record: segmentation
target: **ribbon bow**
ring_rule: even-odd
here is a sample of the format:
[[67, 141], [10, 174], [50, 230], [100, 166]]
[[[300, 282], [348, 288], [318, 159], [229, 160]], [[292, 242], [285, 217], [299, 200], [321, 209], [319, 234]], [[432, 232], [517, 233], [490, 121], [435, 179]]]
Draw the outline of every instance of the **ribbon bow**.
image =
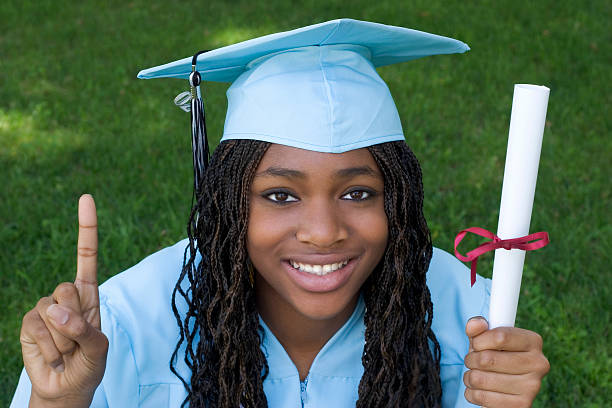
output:
[[[503, 240], [491, 232], [482, 228], [476, 227], [472, 227], [463, 230], [456, 236], [454, 244], [455, 250], [455, 256], [463, 262], [471, 262], [471, 286], [473, 286], [476, 280], [476, 270], [478, 257], [483, 254], [490, 251], [502, 248], [508, 250], [515, 249], [519, 249], [527, 251], [536, 250], [545, 246], [550, 242], [549, 237], [547, 232], [538, 232], [522, 237]], [[484, 243], [464, 255], [458, 252], [457, 247], [467, 233], [472, 233], [493, 240]]]

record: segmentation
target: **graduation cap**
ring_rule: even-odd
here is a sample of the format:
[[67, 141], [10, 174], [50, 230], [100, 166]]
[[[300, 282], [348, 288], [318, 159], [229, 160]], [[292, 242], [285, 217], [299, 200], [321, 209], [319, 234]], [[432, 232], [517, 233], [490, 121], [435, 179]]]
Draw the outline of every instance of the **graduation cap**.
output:
[[207, 166], [209, 153], [200, 88], [201, 81], [232, 82], [227, 92], [228, 108], [221, 142], [231, 139], [253, 139], [321, 152], [339, 153], [384, 142], [404, 140], [400, 119], [394, 102], [386, 84], [376, 72], [376, 67], [402, 62], [430, 55], [460, 53], [470, 50], [467, 45], [458, 40], [406, 28], [349, 19], [338, 19], [293, 30], [264, 36], [206, 52], [198, 52], [193, 56], [139, 72], [138, 77], [145, 79], [164, 77], [189, 79], [191, 89], [178, 103], [189, 103], [191, 114], [195, 193], [199, 192], [204, 171]]

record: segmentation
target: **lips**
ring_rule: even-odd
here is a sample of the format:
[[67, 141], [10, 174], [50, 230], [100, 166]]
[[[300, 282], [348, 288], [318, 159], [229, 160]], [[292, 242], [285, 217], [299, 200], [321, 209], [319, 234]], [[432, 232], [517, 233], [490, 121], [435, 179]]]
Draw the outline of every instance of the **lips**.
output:
[[[325, 256], [314, 258], [299, 258], [287, 260], [282, 262], [289, 277], [296, 285], [309, 292], [329, 292], [337, 289], [344, 285], [349, 279], [358, 263], [359, 258], [341, 257], [337, 256]], [[336, 269], [334, 271], [334, 264]]]
[[323, 276], [342, 268], [349, 262], [346, 260], [339, 262], [324, 264], [313, 264], [298, 262], [292, 260], [288, 262], [292, 265], [292, 267], [301, 271], [314, 274], [319, 276]]

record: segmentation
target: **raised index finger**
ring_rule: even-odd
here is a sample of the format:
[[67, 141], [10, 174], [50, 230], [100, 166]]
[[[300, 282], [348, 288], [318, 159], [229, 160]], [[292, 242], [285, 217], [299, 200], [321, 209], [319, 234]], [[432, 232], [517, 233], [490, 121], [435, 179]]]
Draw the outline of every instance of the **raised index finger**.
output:
[[97, 290], [97, 262], [98, 244], [96, 207], [92, 196], [88, 194], [84, 194], [79, 198], [78, 214], [79, 228], [77, 250], [77, 271], [75, 283], [80, 293], [81, 285], [95, 285]]

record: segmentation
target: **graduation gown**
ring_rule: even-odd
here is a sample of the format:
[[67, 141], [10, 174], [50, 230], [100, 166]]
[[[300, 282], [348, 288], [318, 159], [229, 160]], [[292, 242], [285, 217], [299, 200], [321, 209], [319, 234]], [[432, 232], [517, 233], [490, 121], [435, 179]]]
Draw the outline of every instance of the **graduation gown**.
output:
[[[100, 286], [100, 299], [102, 330], [109, 339], [109, 346], [106, 369], [103, 379], [94, 396], [91, 407], [180, 407], [187, 393], [181, 382], [169, 369], [169, 360], [178, 340], [178, 327], [170, 306], [172, 291], [182, 267], [183, 255], [187, 242], [183, 240], [148, 257], [133, 267], [113, 277]], [[322, 348], [313, 362], [306, 381], [301, 384], [297, 369], [281, 345], [263, 321], [264, 337], [262, 348], [266, 356], [270, 371], [264, 382], [264, 388], [270, 408], [354, 407], [357, 399], [359, 382], [363, 372], [361, 361], [364, 344], [364, 303], [361, 297], [351, 317]], [[470, 287], [468, 269], [451, 255], [435, 247], [427, 278], [434, 307], [433, 329], [441, 348], [441, 380], [443, 392], [442, 407], [472, 407], [464, 398], [463, 374], [466, 370], [463, 360], [468, 351], [468, 340], [464, 332], [465, 324], [470, 317], [478, 315], [487, 317], [490, 294], [490, 281], [479, 276], [474, 287]], [[32, 385], [24, 369], [10, 408], [27, 407]], [[191, 374], [180, 357], [177, 369], [186, 380]]]

